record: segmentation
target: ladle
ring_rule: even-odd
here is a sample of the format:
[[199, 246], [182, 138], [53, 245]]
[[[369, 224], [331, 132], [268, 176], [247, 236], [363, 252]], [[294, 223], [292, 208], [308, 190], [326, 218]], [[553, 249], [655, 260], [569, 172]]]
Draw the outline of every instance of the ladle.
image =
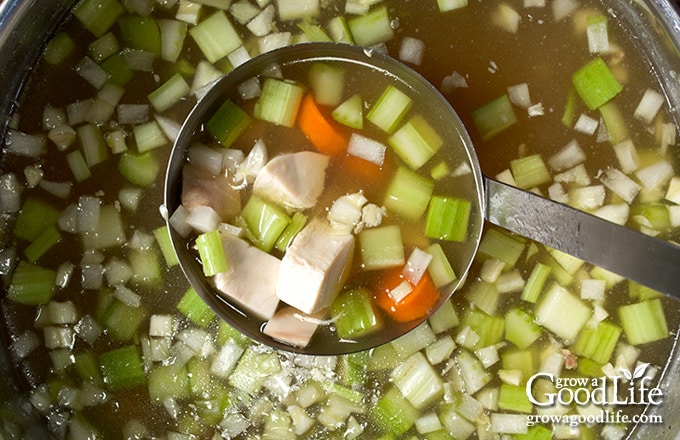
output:
[[[648, 236], [636, 231], [604, 220], [584, 212], [508, 185], [483, 175], [471, 140], [458, 116], [446, 99], [423, 77], [400, 62], [378, 52], [349, 45], [330, 43], [307, 43], [275, 50], [253, 58], [216, 82], [194, 108], [182, 126], [174, 144], [167, 170], [165, 186], [165, 206], [170, 214], [181, 204], [182, 169], [186, 161], [186, 151], [196, 132], [227, 97], [236, 95], [238, 86], [252, 77], [270, 75], [272, 66], [283, 66], [315, 61], [334, 61], [353, 66], [374, 69], [415, 94], [423, 94], [430, 100], [432, 117], [444, 118], [451, 132], [446, 137], [458, 137], [461, 150], [460, 159], [468, 162], [470, 170], [467, 183], [473, 204], [468, 243], [456, 249], [460, 260], [454, 266], [459, 279], [442, 296], [439, 304], [448, 299], [464, 280], [475, 256], [482, 234], [484, 220], [593, 264], [671, 296], [680, 298], [680, 246]], [[343, 354], [371, 348], [396, 338], [401, 334], [376, 334], [349, 341], [339, 340], [327, 327], [316, 333], [308, 347], [294, 347], [271, 338], [261, 332], [263, 322], [253, 318], [219, 294], [203, 275], [201, 266], [183, 238], [170, 226], [171, 240], [183, 271], [190, 283], [209, 306], [223, 319], [247, 336], [276, 348], [308, 354]], [[404, 328], [404, 333], [420, 324], [424, 319]]]

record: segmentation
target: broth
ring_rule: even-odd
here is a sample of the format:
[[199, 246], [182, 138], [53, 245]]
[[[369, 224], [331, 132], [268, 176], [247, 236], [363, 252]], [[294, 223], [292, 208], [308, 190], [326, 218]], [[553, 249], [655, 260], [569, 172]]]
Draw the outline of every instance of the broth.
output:
[[[679, 325], [678, 303], [536, 245], [490, 227], [465, 285], [432, 319], [404, 337], [372, 351], [337, 357], [311, 357], [275, 351], [252, 343], [200, 306], [178, 267], [167, 267], [153, 233], [164, 224], [158, 208], [162, 203], [162, 173], [138, 186], [119, 173], [120, 152], [109, 151], [107, 160], [88, 167], [93, 175], [77, 183], [65, 154], [84, 150], [79, 140], [62, 151], [49, 139], [46, 153], [35, 158], [4, 152], [1, 174], [14, 173], [22, 190], [21, 204], [33, 197], [48, 202], [59, 214], [75, 207], [82, 213], [90, 201], [105, 208], [124, 237], [85, 253], [91, 230], [69, 232], [59, 229], [61, 240], [36, 257], [38, 266], [56, 271], [73, 264], [71, 280], [40, 304], [51, 301], [53, 306], [21, 304], [8, 290], [17, 283], [7, 271], [1, 308], [16, 363], [35, 403], [59, 439], [69, 430], [72, 436], [198, 438], [238, 437], [292, 438], [311, 419], [301, 438], [409, 438], [420, 433], [427, 438], [484, 437], [497, 413], [522, 416], [543, 414], [536, 406], [524, 407], [525, 400], [511, 397], [548, 358], [558, 359], [560, 378], [597, 378], [648, 363], [655, 385], [673, 348], [673, 332]], [[606, 171], [623, 166], [613, 146], [627, 144], [576, 131], [562, 122], [575, 72], [594, 58], [602, 57], [624, 89], [613, 100], [625, 122], [639, 165], [627, 173], [639, 186], [646, 181], [637, 171], [653, 164], [666, 163], [676, 170], [677, 144], [664, 138], [676, 132], [676, 121], [666, 101], [649, 124], [632, 117], [647, 88], [663, 93], [664, 87], [624, 24], [601, 2], [586, 2], [558, 21], [551, 7], [525, 7], [517, 2], [473, 2], [462, 8], [440, 13], [436, 2], [376, 2], [367, 11], [380, 12], [385, 5], [392, 37], [376, 45], [396, 57], [408, 36], [425, 43], [422, 61], [412, 66], [443, 89], [471, 134], [485, 174], [506, 176], [517, 160], [538, 154], [547, 162], [575, 139], [587, 158], [563, 169], [550, 170], [550, 179], [537, 185], [537, 190], [554, 197], [565, 197], [553, 183], [559, 180], [570, 204], [586, 204], [577, 191], [583, 164], [589, 187], [598, 185]], [[58, 64], [39, 63], [25, 88], [12, 127], [22, 133], [48, 133], [43, 126], [44, 106], [73, 111], [71, 104], [97, 96], [98, 92], [74, 70], [96, 38], [71, 16], [62, 29], [76, 42], [73, 52]], [[193, 36], [187, 35], [178, 63], [155, 58], [152, 71], [135, 71], [122, 90], [109, 118], [91, 123], [103, 133], [123, 133], [130, 155], [138, 148], [133, 129], [159, 115], [181, 122], [196, 100], [189, 92], [165, 112], [156, 112], [151, 108], [139, 124], [118, 124], [117, 104], [149, 104], [148, 95], [179, 71], [191, 84], [195, 66], [205, 55]], [[673, 216], [677, 201], [668, 191], [672, 181], [670, 175], [656, 188], [641, 188], [630, 204], [630, 216], [612, 218], [662, 238], [675, 239], [678, 229]], [[601, 335], [595, 351], [582, 342], [564, 341], [569, 329], [539, 319], [554, 316], [544, 309], [549, 291], [552, 298], [575, 298], [602, 319], [580, 328], [593, 329], [598, 321], [610, 323], [622, 332], [616, 337]], [[534, 116], [518, 105], [511, 106], [518, 121], [491, 138], [477, 131], [473, 112], [507, 93], [510, 86], [528, 84]], [[272, 37], [313, 35], [315, 21], [325, 26], [336, 15], [351, 20], [362, 14], [345, 13], [345, 2], [327, 2], [313, 20], [278, 20]], [[594, 10], [606, 15], [612, 53], [590, 55], [584, 26]], [[641, 336], [619, 316], [639, 304], [666, 328], [642, 342], [629, 339]], [[3, 223], [3, 265], [24, 259], [29, 240], [14, 237], [15, 212], [8, 212]], [[503, 327], [508, 320], [524, 316], [517, 309], [541, 323], [536, 339], [527, 346]], [[577, 424], [577, 439], [623, 435], [633, 423]], [[538, 299], [527, 300], [524, 291], [539, 262], [551, 271]], [[127, 57], [127, 62], [145, 62], [144, 54], [122, 48], [139, 40], [123, 43], [117, 23], [111, 26], [120, 44], [113, 56]], [[570, 426], [548, 423], [528, 428], [531, 435], [553, 432], [554, 438], [567, 438]], [[177, 2], [148, 2], [155, 18], [176, 18]], [[142, 372], [116, 373], [113, 354], [140, 364]], [[238, 24], [245, 46], [254, 55], [262, 41]], [[150, 150], [158, 165], [168, 160], [170, 141]], [[603, 206], [621, 205], [623, 198], [606, 187]], [[600, 112], [579, 104], [576, 116], [585, 113], [602, 126]], [[582, 280], [594, 280], [592, 297], [580, 298]], [[44, 182], [73, 182], [65, 199], [57, 195], [65, 188]], [[619, 406], [631, 415], [642, 412], [644, 404]], [[536, 385], [538, 395], [555, 389], [545, 380]], [[97, 273], [125, 280], [123, 290]], [[173, 323], [150, 329], [152, 316]], [[483, 361], [489, 364], [473, 377], [465, 375]], [[520, 15], [519, 27], [513, 32], [513, 16], [507, 5]], [[135, 268], [134, 278], [117, 264], [122, 261]], [[219, 10], [203, 5], [202, 20]], [[212, 64], [229, 71], [229, 63], [220, 58]], [[577, 416], [578, 405], [571, 405], [563, 412]], [[573, 296], [566, 297], [556, 285], [564, 285]], [[402, 365], [413, 367], [418, 377], [410, 376]], [[87, 125], [85, 120], [71, 123], [75, 129]], [[69, 301], [75, 306], [75, 318], [69, 316]], [[129, 2], [128, 7], [143, 7], [146, 2]], [[291, 2], [279, 1], [272, 8], [283, 8]], [[236, 8], [225, 15], [234, 23]], [[652, 311], [661, 303], [661, 318]], [[606, 360], [597, 354], [611, 350]]]

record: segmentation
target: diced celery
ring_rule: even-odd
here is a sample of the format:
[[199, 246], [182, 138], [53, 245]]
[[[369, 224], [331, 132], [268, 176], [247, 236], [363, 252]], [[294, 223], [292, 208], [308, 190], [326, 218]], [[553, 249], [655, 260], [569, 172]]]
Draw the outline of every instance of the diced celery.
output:
[[152, 150], [144, 153], [136, 153], [129, 150], [120, 155], [118, 166], [119, 172], [131, 183], [139, 186], [146, 187], [150, 185], [154, 182], [160, 171], [161, 165]]
[[89, 167], [92, 167], [106, 160], [109, 156], [108, 148], [107, 147], [100, 128], [96, 124], [88, 123], [77, 128], [76, 131], [81, 144], [84, 157], [86, 162]]
[[138, 153], [143, 154], [149, 151], [162, 146], [168, 143], [168, 140], [157, 122], [154, 120], [143, 124], [139, 124], [134, 127], [133, 131]]
[[420, 412], [405, 398], [397, 388], [392, 387], [388, 387], [374, 406], [370, 410], [371, 417], [379, 427], [388, 432], [398, 436], [408, 431], [413, 425], [418, 417]]
[[507, 93], [472, 111], [471, 115], [475, 126], [483, 139], [488, 139], [494, 136], [515, 124], [518, 121]]
[[36, 305], [49, 303], [56, 289], [55, 281], [56, 279], [56, 271], [46, 268], [28, 263], [22, 260], [13, 271], [12, 278], [8, 289], [7, 298], [15, 302], [27, 305]]
[[313, 91], [315, 100], [319, 105], [335, 106], [339, 105], [342, 99], [345, 86], [345, 79], [346, 71], [343, 67], [321, 62], [315, 62], [311, 67], [309, 71], [309, 82]]
[[226, 258], [219, 231], [215, 230], [201, 234], [196, 238], [196, 244], [202, 264], [204, 276], [210, 277], [218, 273], [226, 271], [228, 269]]
[[365, 229], [361, 231], [358, 237], [362, 264], [362, 267], [367, 270], [372, 270], [399, 266], [405, 264], [405, 257], [400, 228], [396, 225], [387, 225], [374, 228]]
[[87, 179], [92, 176], [91, 172], [80, 150], [73, 150], [66, 155], [66, 159], [70, 170], [72, 171], [73, 175], [77, 182], [81, 182]]
[[543, 184], [550, 182], [552, 178], [542, 158], [538, 153], [511, 161], [510, 166], [516, 184], [519, 188], [526, 189], [530, 189]]
[[75, 48], [75, 45], [71, 37], [66, 32], [58, 32], [48, 43], [45, 49], [43, 56], [45, 60], [48, 64], [59, 64], [68, 58]]
[[134, 72], [128, 65], [122, 53], [112, 55], [100, 63], [102, 67], [109, 75], [111, 81], [120, 86], [126, 86], [131, 81], [134, 76]]
[[417, 352], [408, 358], [394, 369], [390, 376], [391, 380], [400, 391], [405, 398], [417, 409], [421, 409], [442, 397], [444, 390], [444, 385], [439, 375], [421, 352]]
[[35, 262], [44, 254], [61, 241], [62, 237], [56, 226], [52, 225], [43, 230], [24, 250], [24, 254], [30, 263]]
[[251, 196], [241, 212], [241, 215], [245, 222], [249, 230], [253, 235], [255, 245], [266, 252], [270, 252], [285, 229], [291, 221], [291, 217], [282, 209], [275, 205], [265, 201], [256, 196]]
[[109, 30], [117, 21], [119, 16], [126, 11], [121, 4], [116, 0], [80, 0], [72, 10], [73, 15], [82, 23], [84, 27], [97, 37], [101, 36]]
[[566, 99], [565, 108], [562, 116], [561, 121], [565, 126], [569, 128], [573, 128], [575, 122], [577, 117], [578, 109], [578, 96], [575, 88], [571, 87], [568, 94]]
[[154, 246], [147, 249], [134, 249], [129, 252], [128, 259], [133, 272], [130, 282], [136, 286], [142, 286], [153, 287], [158, 286], [161, 282], [163, 277], [160, 259], [157, 249]]
[[206, 122], [206, 130], [220, 142], [224, 147], [228, 148], [243, 132], [248, 126], [251, 120], [249, 115], [230, 100], [222, 104], [215, 114]]
[[304, 93], [304, 89], [299, 85], [293, 82], [270, 78], [266, 78], [263, 84], [260, 97], [255, 105], [254, 112], [255, 117], [275, 124], [290, 127], [294, 126], [297, 117], [298, 109]]
[[490, 257], [503, 261], [510, 268], [514, 267], [517, 261], [524, 250], [525, 246], [523, 239], [508, 234], [497, 229], [489, 229], [484, 234], [479, 246], [479, 252]]
[[103, 386], [103, 381], [97, 360], [93, 351], [85, 351], [74, 355], [74, 367], [83, 381], [91, 383], [97, 386]]
[[488, 283], [480, 279], [476, 279], [472, 282], [471, 282], [465, 295], [465, 298], [472, 304], [485, 313], [489, 315], [495, 315], [497, 310], [500, 297], [499, 292], [495, 284]]
[[532, 413], [533, 409], [533, 405], [529, 400], [526, 387], [507, 384], [503, 383], [500, 387], [498, 406], [500, 410], [527, 413]]
[[637, 299], [641, 301], [658, 298], [664, 295], [660, 292], [648, 287], [632, 281], [629, 281], [629, 294], [630, 298]]
[[148, 95], [149, 100], [157, 112], [163, 112], [168, 109], [188, 95], [191, 91], [191, 88], [184, 78], [178, 73], [176, 73], [164, 83]]
[[621, 92], [622, 87], [605, 62], [600, 58], [596, 58], [588, 63], [572, 75], [572, 82], [577, 92], [588, 108], [592, 110], [599, 108], [604, 104], [608, 102]]
[[505, 338], [520, 349], [526, 349], [531, 345], [541, 336], [542, 332], [539, 326], [535, 323], [532, 315], [517, 307], [515, 307], [506, 312], [505, 317]]
[[371, 46], [388, 41], [394, 36], [388, 10], [386, 6], [379, 6], [366, 14], [354, 17], [348, 20], [348, 26], [351, 32], [352, 38], [357, 45], [366, 47]]
[[565, 340], [569, 342], [574, 341], [577, 335], [583, 328], [592, 315], [592, 309], [576, 296], [566, 289], [554, 283], [542, 296], [536, 305], [534, 313], [536, 323], [546, 328]]
[[392, 133], [407, 113], [413, 104], [413, 100], [406, 94], [394, 86], [390, 84], [385, 89], [374, 105], [370, 109], [366, 116], [369, 121], [387, 133]]
[[136, 346], [129, 345], [103, 353], [99, 357], [100, 368], [102, 373], [103, 379], [109, 390], [116, 391], [132, 388], [146, 384], [146, 378], [142, 362], [141, 357]]
[[451, 301], [445, 301], [428, 320], [430, 327], [434, 333], [438, 334], [455, 327], [459, 325], [459, 321], [455, 307]]
[[303, 214], [299, 211], [297, 211], [291, 216], [291, 220], [290, 222], [283, 231], [277, 240], [275, 246], [276, 249], [284, 253], [288, 247], [297, 234], [303, 229], [307, 221], [307, 216]]
[[492, 380], [492, 376], [490, 372], [486, 370], [474, 354], [466, 350], [459, 350], [454, 356], [454, 361], [460, 373], [460, 376], [465, 385], [465, 390], [471, 395], [480, 390]]
[[430, 124], [420, 115], [415, 115], [408, 121], [398, 129], [388, 138], [388, 142], [400, 158], [410, 167], [415, 170], [419, 168], [423, 165], [440, 149], [444, 142], [442, 138]]
[[49, 203], [41, 199], [35, 197], [29, 196], [23, 204], [14, 228], [14, 233], [18, 238], [29, 241], [33, 241], [46, 229], [51, 226], [55, 226], [61, 214], [57, 209]]
[[228, 55], [242, 45], [242, 41], [238, 33], [224, 11], [220, 10], [190, 29], [189, 33], [195, 41], [209, 62], [214, 63]]
[[158, 21], [161, 37], [161, 51], [162, 59], [173, 63], [177, 62], [178, 59], [183, 47], [188, 28], [188, 24], [177, 20], [162, 19]]
[[526, 433], [518, 434], [514, 434], [513, 437], [516, 440], [553, 440], [553, 432], [548, 428], [544, 426], [540, 425], [535, 426], [529, 427]]
[[135, 336], [139, 328], [146, 318], [147, 314], [143, 307], [131, 307], [116, 299], [112, 299], [102, 314], [101, 321], [102, 326], [108, 331], [108, 335], [115, 341], [129, 341]]
[[430, 172], [430, 176], [435, 180], [439, 180], [448, 176], [451, 175], [451, 170], [449, 167], [448, 163], [444, 161], [440, 161], [431, 168]]
[[166, 263], [167, 267], [173, 267], [179, 264], [177, 256], [172, 245], [167, 225], [154, 229], [153, 234], [164, 258]]
[[583, 265], [584, 261], [559, 250], [552, 248], [548, 248], [548, 251], [553, 258], [554, 258], [565, 271], [571, 275], [575, 274]]
[[465, 241], [468, 237], [468, 227], [471, 208], [471, 203], [467, 200], [454, 197], [432, 196], [427, 211], [425, 229], [425, 236], [432, 238], [443, 240], [461, 242]]
[[525, 383], [533, 375], [537, 372], [537, 351], [532, 349], [521, 350], [513, 347], [502, 352], [501, 357], [501, 363], [502, 369], [519, 371], [521, 375], [521, 379], [520, 383]]
[[666, 229], [671, 227], [670, 215], [668, 210], [668, 206], [663, 203], [657, 202], [655, 203], [646, 203], [634, 206], [631, 210], [630, 215], [634, 219], [639, 218], [640, 220], [645, 219], [642, 223], [646, 226], [658, 231], [663, 231]]
[[538, 299], [547, 279], [551, 272], [551, 267], [541, 263], [536, 263], [523, 289], [521, 297], [523, 300], [534, 304]]
[[438, 288], [457, 280], [457, 276], [440, 244], [438, 243], [434, 243], [426, 248], [426, 252], [432, 255], [432, 260], [428, 266], [428, 270], [434, 284]]
[[190, 396], [191, 393], [189, 373], [186, 365], [179, 366], [173, 365], [160, 365], [149, 371], [147, 382], [150, 398], [155, 401], [160, 402], [170, 398], [179, 400]]
[[428, 206], [434, 187], [434, 182], [404, 167], [399, 167], [395, 173], [388, 187], [382, 204], [389, 210], [409, 220], [415, 221], [421, 217], [425, 212]]
[[195, 324], [201, 327], [205, 327], [216, 317], [215, 313], [202, 299], [194, 289], [191, 286], [184, 294], [177, 305], [177, 310]]
[[480, 337], [476, 344], [471, 348], [476, 349], [485, 347], [499, 343], [503, 340], [504, 333], [505, 321], [503, 316], [491, 316], [480, 310], [469, 308], [464, 313], [461, 318], [460, 328], [469, 327]]
[[121, 216], [119, 211], [114, 204], [107, 204], [100, 207], [99, 217], [96, 225], [94, 231], [84, 231], [80, 234], [84, 249], [99, 249], [110, 248], [120, 246], [125, 242], [125, 230]]
[[265, 381], [273, 374], [281, 372], [281, 365], [277, 353], [272, 351], [262, 352], [252, 348], [248, 348], [241, 357], [235, 369], [229, 377], [228, 381], [230, 385], [253, 396], [257, 394], [263, 386]]
[[298, 27], [311, 42], [331, 42], [333, 41], [319, 25], [312, 23], [308, 21], [302, 21], [296, 24]]
[[341, 292], [334, 301], [330, 309], [331, 317], [335, 325], [337, 334], [341, 338], [355, 338], [374, 331], [380, 328], [381, 322], [373, 307], [371, 298], [368, 290], [362, 288], [358, 288]]
[[363, 100], [359, 94], [355, 94], [339, 105], [331, 112], [331, 116], [338, 122], [349, 127], [357, 129], [363, 129]]
[[94, 61], [100, 62], [120, 51], [120, 47], [117, 39], [113, 32], [108, 32], [88, 45], [88, 52]]
[[354, 44], [354, 41], [351, 35], [351, 32], [348, 25], [347, 20], [344, 15], [333, 17], [328, 23], [327, 26], [330, 36], [336, 42], [344, 43], [349, 44]]
[[618, 308], [618, 315], [627, 341], [633, 345], [639, 345], [667, 338], [669, 334], [663, 305], [660, 299], [653, 299], [637, 303], [622, 306]]
[[602, 321], [594, 328], [586, 326], [580, 333], [572, 349], [576, 355], [588, 358], [599, 364], [606, 364], [610, 359], [618, 342], [622, 329], [614, 323], [607, 321]]
[[151, 53], [158, 57], [161, 57], [161, 49], [162, 45], [160, 31], [157, 21], [153, 17], [134, 15], [127, 15], [122, 17], [118, 20], [121, 42], [126, 47]]

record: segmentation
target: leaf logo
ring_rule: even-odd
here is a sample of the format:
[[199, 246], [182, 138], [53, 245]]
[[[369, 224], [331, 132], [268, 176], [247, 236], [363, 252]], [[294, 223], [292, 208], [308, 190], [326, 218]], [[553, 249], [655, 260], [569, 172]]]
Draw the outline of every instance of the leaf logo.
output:
[[633, 373], [627, 369], [621, 367], [618, 371], [631, 383], [635, 380], [643, 377], [647, 369], [650, 364], [648, 363], [641, 363], [634, 369]]

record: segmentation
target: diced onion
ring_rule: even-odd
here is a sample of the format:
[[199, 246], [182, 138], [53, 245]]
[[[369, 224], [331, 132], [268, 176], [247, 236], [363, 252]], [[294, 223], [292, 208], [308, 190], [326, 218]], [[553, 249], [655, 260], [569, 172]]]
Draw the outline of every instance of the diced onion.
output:
[[408, 281], [404, 280], [397, 286], [389, 291], [388, 294], [392, 300], [396, 303], [400, 302], [405, 298], [413, 291], [413, 287]]
[[380, 166], [383, 164], [386, 150], [386, 146], [379, 142], [359, 134], [353, 133], [350, 138], [349, 143], [347, 147], [347, 151], [350, 155], [364, 159]]
[[548, 165], [553, 169], [557, 171], [562, 171], [575, 166], [585, 161], [586, 157], [585, 153], [576, 140], [573, 140], [568, 143], [559, 151], [548, 159]]
[[186, 218], [186, 223], [192, 227], [196, 231], [200, 233], [206, 233], [217, 229], [221, 221], [220, 216], [211, 207], [205, 206], [196, 206], [190, 210], [188, 215]]
[[406, 262], [401, 274], [412, 284], [417, 286], [433, 258], [431, 254], [416, 247], [414, 248]]
[[117, 107], [117, 119], [119, 124], [142, 124], [149, 121], [149, 104], [119, 104]]
[[401, 45], [399, 51], [399, 59], [402, 61], [417, 65], [421, 65], [423, 57], [425, 48], [425, 43], [421, 40], [416, 38], [405, 36], [407, 37], [402, 38]]
[[15, 174], [11, 173], [7, 173], [0, 176], [0, 212], [18, 212], [21, 208], [21, 185]]
[[508, 97], [513, 105], [523, 108], [527, 109], [531, 106], [531, 101], [529, 89], [527, 83], [523, 83], [507, 87]]
[[634, 117], [642, 121], [647, 124], [651, 124], [656, 115], [665, 101], [664, 96], [655, 90], [650, 89], [646, 89], [639, 103], [634, 112]]
[[45, 153], [46, 149], [46, 144], [44, 136], [40, 135], [32, 135], [11, 129], [8, 130], [5, 142], [5, 146], [6, 152], [21, 156], [35, 158]]

